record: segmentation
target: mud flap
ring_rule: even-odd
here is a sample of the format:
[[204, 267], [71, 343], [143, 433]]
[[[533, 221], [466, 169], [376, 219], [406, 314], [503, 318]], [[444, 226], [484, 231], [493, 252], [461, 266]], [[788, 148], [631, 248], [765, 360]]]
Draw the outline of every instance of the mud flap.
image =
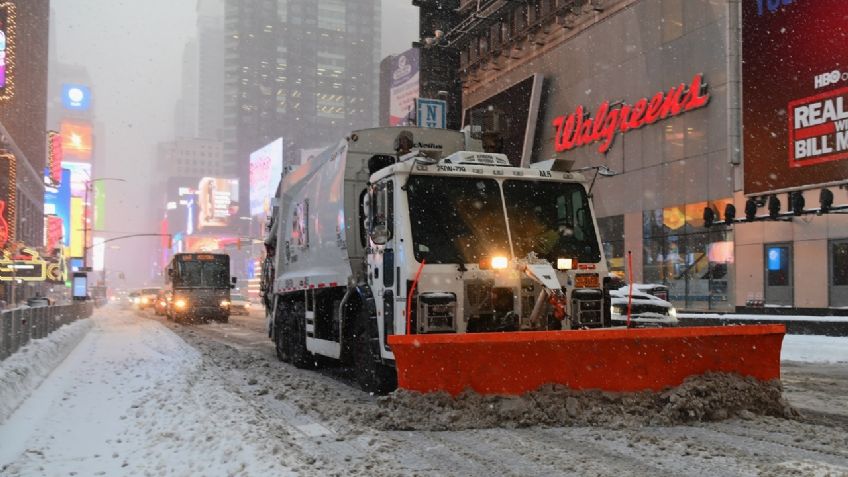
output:
[[468, 388], [482, 394], [518, 395], [533, 390], [544, 384], [555, 383], [574, 389], [593, 389], [622, 392], [662, 389], [679, 385], [688, 377], [711, 372], [737, 373], [764, 381], [780, 379], [780, 352], [785, 331], [785, 325], [748, 325], [744, 326], [644, 329], [613, 329], [459, 334], [393, 335], [388, 338], [396, 360], [399, 387], [420, 392], [444, 391], [456, 395]]

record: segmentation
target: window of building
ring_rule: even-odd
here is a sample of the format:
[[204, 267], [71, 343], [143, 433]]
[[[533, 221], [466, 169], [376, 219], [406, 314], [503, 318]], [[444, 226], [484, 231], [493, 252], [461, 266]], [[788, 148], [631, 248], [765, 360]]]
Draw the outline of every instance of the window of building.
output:
[[734, 251], [732, 231], [720, 223], [707, 228], [703, 222], [703, 210], [708, 204], [715, 210], [722, 210], [730, 198], [717, 201], [688, 204], [643, 212], [643, 280], [647, 283], [662, 283], [669, 287], [669, 298], [678, 307], [695, 310], [728, 309], [732, 306], [732, 275], [734, 263]]
[[626, 271], [626, 256], [624, 238], [624, 215], [617, 215], [608, 217], [598, 218], [598, 223], [604, 254], [608, 263], [609, 271], [623, 278]]
[[344, 32], [346, 23], [346, 8], [344, 0], [319, 0], [318, 9], [318, 28], [340, 32]]

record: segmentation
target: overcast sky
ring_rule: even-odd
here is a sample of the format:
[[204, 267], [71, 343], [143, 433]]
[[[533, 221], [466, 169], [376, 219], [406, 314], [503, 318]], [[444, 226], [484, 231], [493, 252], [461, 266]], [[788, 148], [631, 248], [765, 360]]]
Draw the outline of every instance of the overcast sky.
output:
[[[107, 154], [104, 166], [94, 174], [98, 177], [118, 177], [126, 179], [126, 183], [107, 183], [107, 229], [119, 232], [155, 232], [143, 218], [151, 208], [149, 177], [156, 147], [159, 142], [173, 139], [174, 105], [179, 95], [182, 54], [186, 41], [195, 35], [195, 0], [52, 0], [54, 41], [60, 62], [87, 66], [91, 78], [94, 108], [100, 130], [96, 130], [96, 149]], [[382, 56], [399, 53], [411, 47], [418, 30], [418, 9], [411, 6], [411, 0], [382, 0], [383, 18], [381, 32]], [[152, 269], [147, 248], [155, 245], [155, 239], [138, 238], [120, 242], [120, 249], [107, 250], [107, 267], [113, 270]]]

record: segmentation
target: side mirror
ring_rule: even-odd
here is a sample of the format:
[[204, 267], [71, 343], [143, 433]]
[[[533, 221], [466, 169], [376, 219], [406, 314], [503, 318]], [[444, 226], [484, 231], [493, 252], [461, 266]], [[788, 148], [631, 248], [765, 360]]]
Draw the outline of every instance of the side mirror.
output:
[[237, 277], [231, 277], [231, 284], [234, 285], [237, 283]]

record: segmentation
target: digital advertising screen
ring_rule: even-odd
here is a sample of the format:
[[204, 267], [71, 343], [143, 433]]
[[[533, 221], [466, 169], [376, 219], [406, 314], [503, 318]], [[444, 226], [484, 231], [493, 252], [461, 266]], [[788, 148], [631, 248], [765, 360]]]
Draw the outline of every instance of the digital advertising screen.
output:
[[62, 142], [62, 137], [57, 131], [48, 131], [48, 154], [47, 175], [49, 179], [54, 185], [59, 183], [61, 179], [63, 157]]
[[84, 300], [87, 296], [87, 275], [84, 273], [74, 273], [72, 280], [72, 295], [75, 300]]
[[62, 84], [62, 103], [65, 109], [76, 111], [85, 111], [89, 110], [91, 102], [91, 91], [88, 86], [77, 84]]
[[743, 137], [745, 178], [744, 193], [751, 194], [813, 186], [848, 178], [848, 57], [844, 36], [848, 7], [848, 2], [841, 0], [790, 1], [748, 0], [742, 2], [743, 26]]
[[92, 126], [88, 123], [77, 121], [62, 121], [60, 127], [60, 133], [62, 137], [62, 146], [63, 154], [68, 161], [85, 162], [90, 162], [92, 155], [93, 143]]
[[92, 167], [90, 163], [69, 162], [65, 161], [62, 167], [70, 171], [70, 176], [69, 180], [71, 193], [72, 197], [84, 197], [85, 195], [86, 183], [90, 180], [91, 176]]
[[250, 216], [256, 216], [269, 212], [270, 199], [275, 193], [283, 171], [283, 139], [280, 138], [250, 154], [249, 174], [250, 192]]
[[45, 215], [55, 215], [61, 222], [61, 240], [63, 245], [70, 246], [70, 233], [69, 226], [71, 218], [70, 206], [71, 200], [71, 170], [61, 169], [61, 180], [58, 187], [52, 188], [46, 188], [45, 197], [45, 204], [44, 211]]
[[237, 179], [232, 179], [205, 177], [199, 181], [197, 196], [197, 224], [199, 231], [206, 228], [225, 227], [233, 224], [238, 217], [239, 207], [238, 201], [239, 193], [239, 184]]
[[419, 85], [420, 73], [420, 56], [418, 48], [412, 48], [392, 58], [391, 68], [391, 84], [389, 92], [389, 120], [391, 126], [396, 126], [401, 124], [414, 108], [414, 100], [419, 97], [420, 89]]

